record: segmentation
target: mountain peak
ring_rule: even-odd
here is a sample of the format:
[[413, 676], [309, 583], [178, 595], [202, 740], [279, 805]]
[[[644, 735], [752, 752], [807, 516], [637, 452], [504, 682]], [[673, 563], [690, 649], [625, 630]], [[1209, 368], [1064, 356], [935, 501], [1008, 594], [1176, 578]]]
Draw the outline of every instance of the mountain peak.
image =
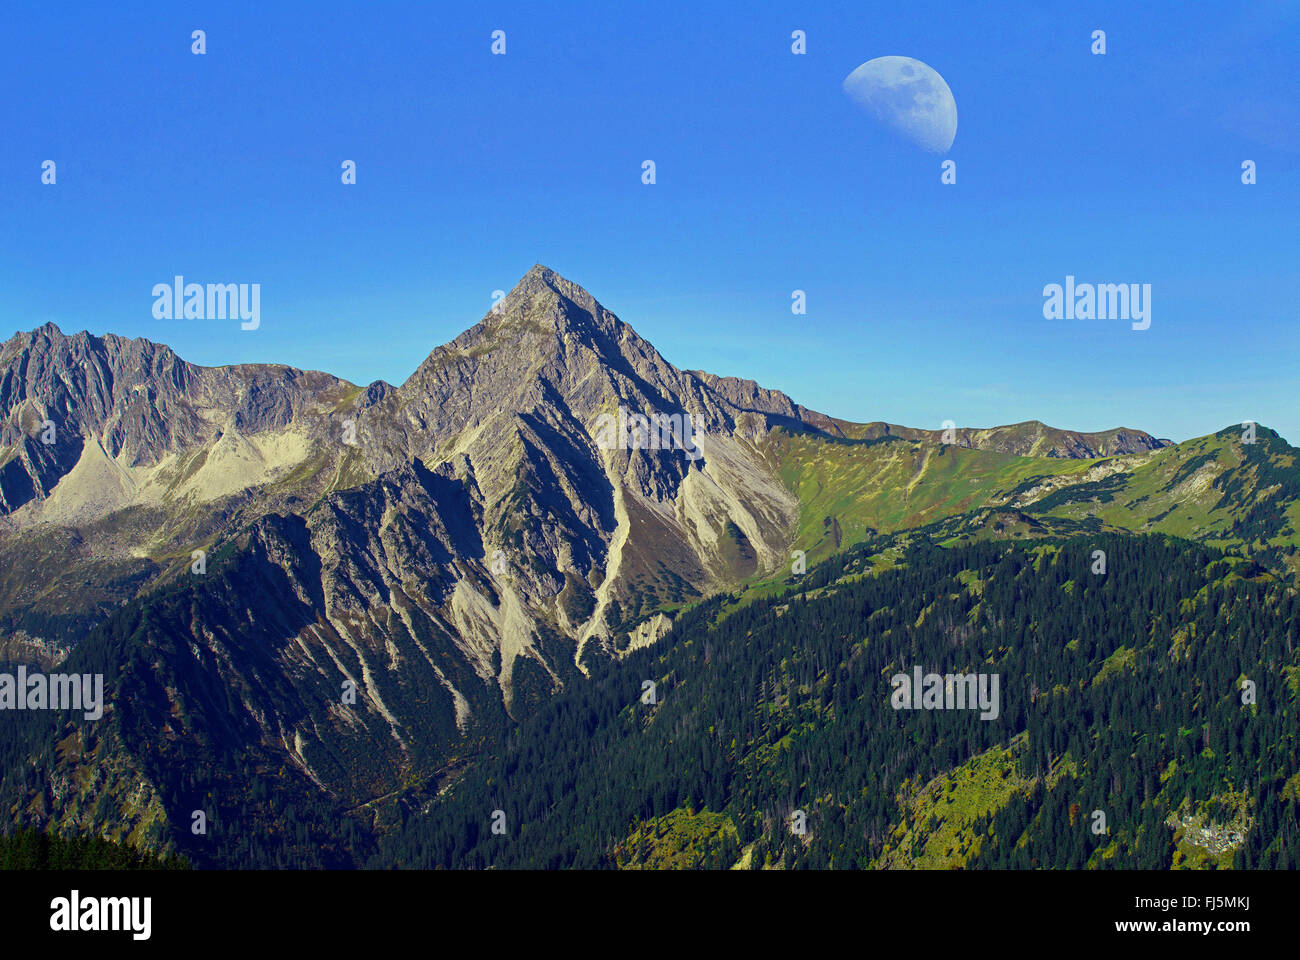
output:
[[47, 322], [29, 331], [17, 330], [5, 345], [16, 345], [20, 348], [29, 346], [42, 337], [54, 344], [68, 338], [54, 322]]
[[[530, 268], [508, 294], [504, 305], [506, 312], [511, 312], [510, 308], [517, 304], [523, 306], [548, 292], [555, 294], [560, 300], [560, 309], [551, 316], [558, 326], [571, 327], [576, 322], [579, 327], [583, 326], [585, 321], [594, 321], [607, 330], [618, 324], [617, 318], [603, 307], [585, 288], [569, 280], [548, 267], [539, 263]], [[564, 309], [563, 300], [571, 303], [587, 316], [576, 315], [572, 310]]]
[[557, 272], [545, 265], [540, 263], [535, 263], [524, 275], [521, 279], [521, 283], [531, 278], [535, 278], [543, 280], [549, 280], [553, 278], [566, 279], [559, 276]]
[[637, 344], [642, 352], [652, 352], [653, 348], [595, 299], [586, 289], [539, 263], [530, 268], [511, 289], [479, 322], [445, 345], [435, 348], [413, 377], [418, 380], [421, 370], [431, 365], [440, 368], [452, 357], [474, 357], [503, 348], [512, 354], [551, 355], [558, 346], [563, 351], [579, 343], [598, 352], [619, 351], [619, 345], [627, 341]]

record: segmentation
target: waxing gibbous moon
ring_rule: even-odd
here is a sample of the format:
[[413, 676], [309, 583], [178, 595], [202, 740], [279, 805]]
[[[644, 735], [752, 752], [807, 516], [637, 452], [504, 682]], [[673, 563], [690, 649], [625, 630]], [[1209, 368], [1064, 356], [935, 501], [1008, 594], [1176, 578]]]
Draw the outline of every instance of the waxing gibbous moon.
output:
[[946, 153], [954, 141], [957, 125], [957, 109], [951, 90], [940, 74], [923, 62], [909, 57], [887, 56], [870, 60], [860, 65], [845, 78], [843, 85], [845, 92], [859, 107], [915, 144], [932, 153]]

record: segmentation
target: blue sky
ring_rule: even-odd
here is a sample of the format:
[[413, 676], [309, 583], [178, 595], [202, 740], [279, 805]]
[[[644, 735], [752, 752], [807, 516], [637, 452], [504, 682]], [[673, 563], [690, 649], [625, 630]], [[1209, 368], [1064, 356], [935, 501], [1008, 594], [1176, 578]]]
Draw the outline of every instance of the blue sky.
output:
[[[975, 427], [1033, 419], [1087, 431], [1125, 425], [1180, 440], [1252, 418], [1300, 442], [1298, 284], [1300, 277], [1300, 3], [968, 3], [861, 4], [380, 3], [37, 5], [10, 8], [0, 42], [0, 207], [0, 336], [41, 324], [153, 338], [198, 364], [268, 361], [326, 370], [356, 382], [403, 381], [431, 349], [472, 325], [536, 261], [580, 283], [680, 366], [751, 378], [831, 415], [936, 428], [946, 419]], [[897, 138], [851, 104], [840, 84], [859, 63], [888, 54], [915, 57], [942, 73], [957, 100], [956, 185], [940, 184], [940, 158]], [[180, 274], [195, 282], [260, 282], [263, 325], [250, 333], [227, 321], [154, 319], [151, 288]], [[1044, 320], [1042, 288], [1070, 274], [1082, 281], [1151, 283], [1152, 326], [1141, 333], [1122, 320]], [[793, 289], [807, 291], [807, 316], [790, 314]], [[41, 161], [56, 160], [58, 184], [41, 185]], [[791, 30], [807, 31], [807, 55], [791, 54]], [[357, 185], [340, 184], [340, 162], [357, 162]], [[190, 54], [193, 29], [207, 31], [207, 55]], [[1090, 53], [1092, 30], [1107, 31], [1107, 55]], [[1241, 184], [1241, 161], [1256, 161], [1258, 184]], [[489, 53], [494, 29], [506, 31], [507, 55]], [[641, 184], [643, 160], [656, 161], [657, 184]]]

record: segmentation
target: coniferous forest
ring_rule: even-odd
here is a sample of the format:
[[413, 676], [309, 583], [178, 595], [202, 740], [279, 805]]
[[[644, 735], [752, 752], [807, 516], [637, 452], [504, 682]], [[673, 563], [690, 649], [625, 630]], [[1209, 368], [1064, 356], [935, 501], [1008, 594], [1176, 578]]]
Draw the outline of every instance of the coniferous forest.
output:
[[[1292, 867], [1300, 850], [1296, 702], [1298, 612], [1295, 594], [1252, 565], [1202, 546], [1159, 537], [1092, 536], [1035, 545], [989, 542], [944, 549], [918, 537], [889, 571], [864, 576], [876, 542], [829, 561], [788, 594], [735, 608], [718, 599], [697, 607], [658, 648], [636, 652], [606, 676], [555, 699], [508, 736], [505, 747], [422, 813], [408, 816], [375, 861], [418, 867], [594, 867], [626, 865], [664, 843], [678, 845], [698, 866], [856, 868], [912, 862], [974, 868], [1166, 868], [1204, 858], [1204, 836], [1244, 834], [1228, 860], [1199, 866]], [[917, 664], [940, 673], [995, 672], [1001, 677], [1001, 716], [981, 721], [977, 712], [892, 710], [888, 678]], [[505, 812], [506, 834], [489, 831], [493, 810]], [[1096, 549], [1107, 553], [1106, 573], [1091, 573]], [[657, 704], [641, 702], [646, 680], [656, 683]], [[795, 810], [807, 817], [802, 835], [789, 827]], [[1254, 684], [1254, 703], [1242, 703], [1245, 680]]]

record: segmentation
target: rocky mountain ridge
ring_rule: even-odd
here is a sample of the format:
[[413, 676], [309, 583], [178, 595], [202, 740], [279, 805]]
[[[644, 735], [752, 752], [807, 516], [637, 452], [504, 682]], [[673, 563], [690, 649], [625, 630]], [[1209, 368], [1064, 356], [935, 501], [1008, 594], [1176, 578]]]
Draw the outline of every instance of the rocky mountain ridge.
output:
[[[917, 502], [952, 451], [978, 459], [994, 502], [1027, 497], [1034, 465], [1121, 454], [1139, 463], [1162, 443], [1135, 430], [1083, 435], [1032, 424], [952, 433], [838, 421], [746, 380], [680, 369], [581, 288], [538, 265], [479, 323], [429, 356], [403, 384], [360, 387], [326, 374], [265, 365], [207, 368], [188, 364], [163, 345], [45, 328], [10, 339], [0, 354], [0, 650], [48, 663], [114, 655], [115, 689], [137, 691], [110, 705], [108, 733], [82, 740], [82, 753], [103, 751], [117, 778], [79, 778], [69, 760], [29, 760], [37, 773], [14, 788], [15, 819], [97, 830], [101, 797], [111, 795], [120, 828], [158, 836], [177, 815], [163, 795], [170, 778], [150, 744], [162, 740], [176, 764], [206, 755], [223, 776], [209, 787], [242, 796], [241, 766], [282, 769], [294, 789], [364, 811], [405, 784], [438, 783], [456, 769], [465, 743], [536, 708], [557, 690], [672, 629], [674, 611], [709, 595], [789, 571], [793, 550], [844, 547], [839, 506], [824, 507], [805, 487], [837, 491], [845, 477], [814, 470], [823, 457], [846, 455]], [[968, 496], [944, 496], [917, 515], [927, 521], [977, 506]], [[122, 805], [118, 783], [153, 783], [154, 799]]]
[[[69, 573], [122, 585], [95, 590], [99, 613], [188, 568], [191, 555], [271, 513], [298, 514], [333, 490], [359, 489], [416, 463], [440, 469], [473, 506], [477, 535], [459, 561], [476, 563], [487, 580], [510, 576], [524, 606], [540, 611], [575, 642], [578, 663], [589, 641], [604, 643], [627, 614], [713, 592], [785, 563], [797, 504], [752, 448], [775, 428], [862, 439], [883, 435], [940, 440], [939, 433], [835, 420], [746, 380], [678, 369], [587, 292], [541, 265], [530, 270], [499, 306], [459, 337], [434, 351], [399, 388], [379, 381], [363, 389], [327, 374], [259, 364], [212, 368], [188, 364], [163, 345], [112, 336], [64, 335], [52, 324], [12, 338], [0, 348], [0, 508], [11, 554], [31, 553], [34, 539], [62, 545], [35, 565], [47, 584]], [[1091, 435], [1017, 427], [956, 431], [955, 444], [1016, 452], [1050, 445], [1048, 456], [1091, 456], [1158, 447], [1158, 440], [1130, 431]], [[600, 418], [615, 418], [625, 416], [691, 417], [699, 458], [670, 449], [600, 449], [596, 442]], [[13, 584], [5, 605], [20, 611], [36, 592]], [[417, 566], [406, 572], [417, 577], [433, 573]]]

